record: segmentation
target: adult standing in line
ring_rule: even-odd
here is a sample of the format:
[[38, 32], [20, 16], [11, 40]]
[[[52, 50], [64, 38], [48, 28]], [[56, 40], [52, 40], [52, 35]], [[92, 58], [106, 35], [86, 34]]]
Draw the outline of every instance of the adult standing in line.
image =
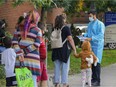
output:
[[104, 45], [104, 37], [105, 27], [103, 23], [102, 21], [101, 23], [101, 21], [97, 19], [96, 14], [96, 12], [95, 11], [91, 11], [87, 14], [89, 14], [89, 17], [90, 23], [88, 24], [87, 33], [84, 34], [85, 38], [86, 37], [88, 38], [86, 40], [90, 41], [92, 48], [92, 50], [96, 56], [97, 56], [98, 60], [97, 66], [94, 66], [93, 64], [92, 69], [92, 85], [95, 86], [100, 86], [100, 75], [101, 69], [100, 64], [101, 66], [102, 57]]
[[14, 34], [13, 41], [12, 41], [14, 49], [15, 49], [18, 59], [17, 57], [16, 62], [16, 67], [19, 67], [20, 66], [20, 62], [22, 62], [23, 61], [25, 66], [29, 69], [30, 69], [32, 73], [32, 77], [34, 82], [34, 87], [37, 87], [37, 76], [40, 75], [40, 57], [38, 49], [40, 45], [42, 36], [42, 32], [41, 31], [37, 26], [38, 20], [39, 22], [40, 17], [37, 11], [35, 10], [34, 10], [30, 12], [29, 13], [25, 19], [18, 25], [17, 30]]
[[[67, 37], [67, 40], [64, 44], [62, 48], [56, 48], [52, 50], [52, 60], [54, 63], [55, 68], [54, 69], [54, 81], [55, 87], [60, 87], [60, 83], [63, 84], [63, 87], [69, 87], [68, 82], [68, 76], [70, 61], [70, 49], [68, 49], [69, 47], [68, 48], [69, 44], [70, 44], [73, 50], [74, 54], [76, 54], [76, 48], [73, 40], [72, 37], [70, 29], [66, 24], [66, 14], [61, 14], [63, 15], [58, 15], [55, 20], [55, 24], [54, 29], [61, 29], [62, 27], [62, 34], [61, 34], [63, 42]], [[61, 75], [61, 79], [60, 78]], [[61, 80], [61, 82], [59, 81]]]
[[4, 28], [6, 27], [6, 24], [4, 20], [0, 20], [0, 53], [5, 50], [5, 47], [3, 45], [3, 40], [5, 37], [5, 32]]

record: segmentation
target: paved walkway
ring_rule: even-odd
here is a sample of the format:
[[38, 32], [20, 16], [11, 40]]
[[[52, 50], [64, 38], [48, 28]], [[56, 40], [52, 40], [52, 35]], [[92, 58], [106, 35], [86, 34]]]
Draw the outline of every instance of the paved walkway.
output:
[[[101, 86], [99, 87], [116, 87], [116, 64], [115, 64], [102, 68], [101, 73]], [[81, 87], [81, 75], [79, 74], [75, 74], [77, 75], [69, 75], [69, 81], [70, 87]], [[49, 82], [49, 87], [54, 87], [52, 83], [52, 78], [50, 78], [54, 75], [50, 74], [49, 75], [50, 77], [49, 80], [48, 84]], [[88, 87], [87, 85], [86, 87]]]

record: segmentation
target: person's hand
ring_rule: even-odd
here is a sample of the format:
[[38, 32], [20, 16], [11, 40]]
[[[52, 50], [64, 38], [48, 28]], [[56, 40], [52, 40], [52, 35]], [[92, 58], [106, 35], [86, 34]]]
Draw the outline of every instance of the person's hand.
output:
[[93, 40], [91, 39], [93, 38], [87, 38], [84, 40], [89, 41]]
[[76, 58], [77, 56], [77, 52], [75, 51], [74, 50], [73, 54]]
[[24, 56], [22, 55], [19, 56], [19, 61], [22, 62], [24, 61]]

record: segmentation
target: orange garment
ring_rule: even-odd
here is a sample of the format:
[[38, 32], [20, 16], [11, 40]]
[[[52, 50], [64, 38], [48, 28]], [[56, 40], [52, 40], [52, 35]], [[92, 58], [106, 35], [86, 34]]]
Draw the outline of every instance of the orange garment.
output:
[[82, 51], [78, 54], [76, 56], [77, 58], [81, 58], [81, 69], [83, 69], [92, 68], [90, 67], [92, 66], [88, 67], [88, 61], [87, 63], [86, 58], [90, 58], [90, 55], [94, 56], [93, 57], [93, 62], [94, 64], [97, 60], [96, 56], [95, 55], [91, 50], [91, 46], [89, 41], [84, 41], [82, 45]]
[[83, 51], [82, 50], [79, 54], [78, 53], [76, 57], [79, 58], [81, 58], [81, 69], [83, 69], [92, 68], [90, 67], [92, 66], [88, 67], [88, 61], [87, 63], [86, 58], [90, 58], [90, 55], [94, 56], [93, 57], [94, 62], [93, 60], [94, 64], [96, 60], [97, 62], [97, 59], [93, 52]]

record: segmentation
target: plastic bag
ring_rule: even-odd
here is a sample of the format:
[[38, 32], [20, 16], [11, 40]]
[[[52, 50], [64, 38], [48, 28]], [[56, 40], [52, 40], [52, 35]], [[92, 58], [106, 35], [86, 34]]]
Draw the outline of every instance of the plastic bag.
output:
[[34, 87], [34, 83], [32, 78], [32, 74], [30, 70], [29, 69], [25, 67], [20, 67], [22, 68], [16, 68], [15, 70], [17, 83], [18, 85], [18, 87]]

